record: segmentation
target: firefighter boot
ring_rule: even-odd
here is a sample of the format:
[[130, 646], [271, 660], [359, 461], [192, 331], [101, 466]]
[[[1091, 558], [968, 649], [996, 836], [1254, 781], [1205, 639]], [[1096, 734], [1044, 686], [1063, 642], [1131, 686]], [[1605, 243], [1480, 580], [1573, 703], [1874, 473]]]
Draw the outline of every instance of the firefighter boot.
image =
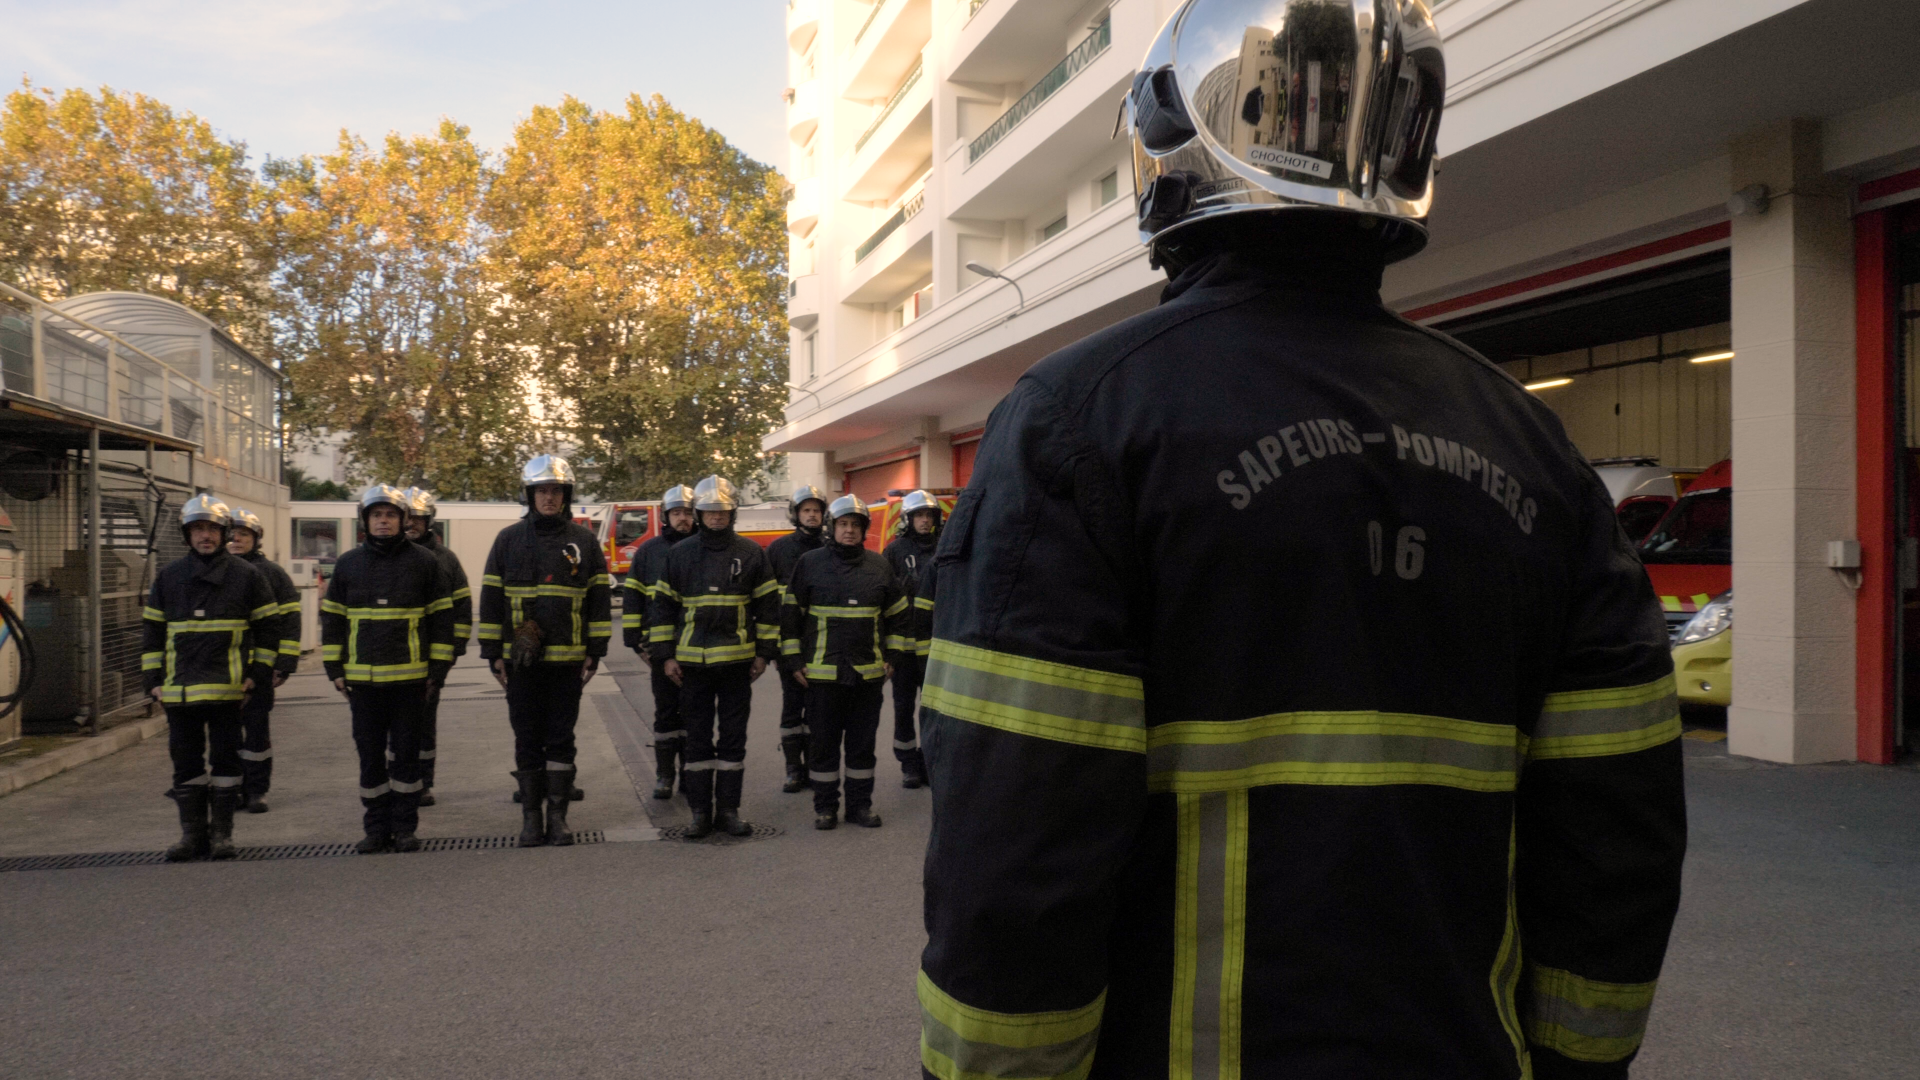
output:
[[220, 788], [211, 794], [210, 809], [208, 853], [212, 860], [224, 860], [236, 858], [237, 852], [232, 840], [234, 814], [241, 800], [241, 793], [238, 788]]
[[572, 781], [574, 770], [551, 770], [547, 771], [547, 799], [546, 842], [552, 846], [571, 846], [574, 842], [574, 836], [568, 826], [567, 815], [573, 792]]
[[881, 828], [882, 822], [880, 815], [873, 811], [870, 805], [853, 806], [849, 805], [845, 813], [846, 821], [850, 824], [855, 824], [868, 828]]
[[546, 784], [547, 774], [544, 769], [517, 771], [512, 774], [519, 784], [516, 799], [522, 806], [523, 824], [517, 845], [521, 847], [531, 847], [544, 845], [546, 837], [546, 829], [543, 818], [543, 810], [546, 800]]
[[390, 823], [392, 850], [403, 853], [419, 851], [422, 845], [416, 834], [418, 818], [418, 800], [421, 794], [393, 792], [391, 796], [392, 804]]
[[928, 780], [923, 759], [916, 753], [901, 762], [902, 776], [902, 787], [908, 789], [919, 789], [927, 784]]
[[178, 786], [166, 794], [177, 803], [182, 830], [181, 840], [166, 850], [165, 856], [168, 862], [188, 861], [207, 855], [209, 843], [208, 811], [209, 807], [209, 789], [205, 784]]
[[652, 798], [658, 800], [668, 800], [672, 798], [677, 774], [676, 760], [679, 749], [679, 740], [662, 740], [656, 742], [656, 783], [652, 793]]
[[790, 735], [782, 738], [781, 747], [785, 759], [786, 773], [782, 789], [783, 793], [798, 793], [809, 790], [807, 770], [805, 762], [806, 740], [804, 736]]
[[715, 823], [716, 827], [734, 837], [746, 837], [752, 834], [752, 826], [741, 819], [738, 809], [743, 787], [744, 772], [737, 768], [718, 772], [716, 778], [716, 804]]
[[364, 837], [354, 846], [358, 854], [373, 854], [387, 851], [390, 841], [389, 801], [392, 795], [389, 791], [369, 799], [363, 798], [364, 811], [363, 818]]

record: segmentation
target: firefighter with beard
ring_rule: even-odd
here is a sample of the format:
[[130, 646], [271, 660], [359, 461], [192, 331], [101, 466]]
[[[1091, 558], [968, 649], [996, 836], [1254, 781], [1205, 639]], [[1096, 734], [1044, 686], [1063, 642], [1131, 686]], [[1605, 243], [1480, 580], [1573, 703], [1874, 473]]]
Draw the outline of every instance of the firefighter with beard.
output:
[[859, 496], [847, 495], [835, 500], [829, 512], [830, 536], [822, 547], [800, 558], [782, 604], [781, 666], [807, 691], [810, 734], [809, 774], [814, 794], [817, 830], [835, 828], [844, 774], [847, 823], [879, 828], [883, 821], [872, 808], [876, 744], [883, 684], [913, 648], [908, 634], [910, 602], [887, 559], [863, 546], [871, 515]]
[[1423, 246], [1446, 79], [1439, 35], [1419, 0], [1187, 0], [1165, 23], [1127, 97], [1141, 237], [1170, 280], [1159, 305], [1042, 359], [996, 408], [939, 551], [939, 596], [923, 701], [934, 816], [925, 868], [921, 1062], [926, 1076], [1521, 1078], [1623, 1080], [1643, 1037], [1679, 898], [1686, 829], [1678, 702], [1661, 610], [1602, 484], [1548, 406], [1464, 345], [1399, 317], [1379, 300], [1383, 267]]
[[270, 788], [273, 766], [270, 717], [275, 701], [275, 692], [297, 668], [300, 657], [301, 608], [298, 591], [285, 569], [266, 558], [259, 548], [264, 539], [264, 527], [259, 516], [244, 508], [234, 508], [227, 551], [246, 562], [266, 578], [278, 606], [278, 625], [274, 641], [261, 643], [261, 648], [271, 647], [275, 654], [271, 680], [254, 685], [241, 710], [242, 742], [240, 753], [244, 778], [243, 803], [248, 813], [265, 813], [269, 808], [264, 798]]
[[[916, 607], [911, 616], [909, 636], [914, 647], [903, 652], [891, 673], [894, 713], [893, 750], [902, 771], [902, 787], [917, 790], [926, 783], [926, 771], [916, 724], [917, 704], [925, 673], [927, 647], [931, 634], [930, 610]], [[916, 596], [921, 575], [931, 566], [943, 517], [938, 501], [926, 490], [914, 490], [904, 497], [899, 505], [898, 535], [882, 552], [909, 598]]]
[[574, 837], [567, 820], [576, 769], [575, 731], [583, 688], [594, 676], [611, 640], [611, 578], [595, 534], [570, 519], [575, 477], [569, 462], [556, 456], [540, 455], [527, 462], [522, 478], [529, 513], [497, 535], [484, 569], [478, 628], [481, 653], [507, 694], [523, 820], [519, 846], [571, 845]]
[[[820, 489], [810, 484], [795, 487], [789, 498], [788, 517], [794, 528], [790, 534], [776, 539], [767, 547], [767, 555], [777, 579], [784, 591], [800, 558], [823, 545], [823, 523], [827, 502]], [[804, 684], [782, 664], [779, 671], [782, 695], [782, 710], [780, 724], [780, 744], [785, 762], [786, 774], [782, 790], [786, 793], [797, 793], [808, 789], [808, 728], [805, 718], [807, 692]]]
[[664, 517], [662, 532], [639, 545], [633, 554], [625, 581], [622, 611], [623, 641], [649, 668], [655, 713], [656, 784], [651, 795], [656, 800], [671, 800], [678, 773], [676, 759], [682, 755], [686, 734], [679, 710], [680, 687], [665, 675], [662, 665], [653, 663], [647, 644], [648, 617], [655, 585], [664, 571], [668, 554], [674, 545], [692, 536], [695, 528], [694, 489], [677, 484], [662, 495], [661, 511]]
[[326, 676], [348, 700], [359, 766], [364, 836], [355, 849], [362, 854], [417, 851], [418, 801], [424, 786], [421, 776], [421, 731], [429, 693], [439, 688], [452, 664], [454, 644], [452, 587], [435, 556], [405, 538], [406, 496], [392, 485], [374, 484], [361, 492], [359, 516], [365, 540], [339, 558], [321, 604], [322, 659]]
[[232, 520], [230, 508], [209, 494], [200, 494], [187, 501], [181, 511], [181, 529], [190, 552], [157, 573], [143, 615], [142, 671], [147, 692], [165, 708], [174, 781], [167, 795], [177, 803], [182, 839], [166, 850], [167, 861], [234, 858], [232, 828], [243, 787], [242, 714], [248, 694], [270, 684], [282, 622], [281, 609], [265, 576], [225, 549]]
[[[437, 511], [437, 498], [429, 491], [415, 485], [403, 493], [407, 503], [406, 536], [413, 542], [435, 556], [452, 589], [454, 636], [453, 656], [455, 664], [467, 650], [472, 631], [473, 605], [469, 581], [459, 558], [439, 537], [433, 526]], [[429, 688], [423, 715], [420, 758], [423, 788], [417, 804], [422, 807], [433, 806], [436, 801], [433, 793], [437, 764], [437, 714], [442, 688], [437, 684]]]
[[760, 546], [734, 532], [738, 499], [734, 485], [724, 477], [708, 476], [694, 490], [699, 529], [692, 541], [674, 545], [654, 592], [647, 634], [655, 662], [680, 689], [681, 714], [686, 730], [684, 791], [693, 814], [687, 838], [702, 839], [717, 826], [733, 836], [749, 836], [753, 828], [739, 816], [753, 682], [778, 653], [780, 587]]

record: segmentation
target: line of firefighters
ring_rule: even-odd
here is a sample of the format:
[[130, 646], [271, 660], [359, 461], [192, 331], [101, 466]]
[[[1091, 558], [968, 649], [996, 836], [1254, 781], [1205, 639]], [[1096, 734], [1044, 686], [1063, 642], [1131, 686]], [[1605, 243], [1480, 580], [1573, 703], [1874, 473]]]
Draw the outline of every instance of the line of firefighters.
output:
[[734, 532], [739, 497], [731, 481], [714, 475], [693, 488], [677, 485], [662, 496], [665, 528], [635, 551], [624, 586], [623, 638], [649, 666], [655, 703], [656, 799], [671, 799], [677, 777], [694, 815], [687, 836], [698, 840], [717, 827], [739, 837], [752, 831], [739, 814], [752, 683], [773, 663], [779, 668], [783, 702], [780, 728], [787, 794], [812, 789], [818, 830], [837, 827], [844, 779], [845, 821], [871, 828], [883, 824], [872, 803], [883, 681], [892, 679], [895, 708], [894, 750], [907, 788], [924, 787], [927, 774], [916, 731], [916, 705], [931, 639], [932, 557], [941, 524], [940, 505], [927, 491], [913, 491], [902, 501], [900, 535], [879, 555], [865, 547], [871, 511], [855, 494], [828, 501], [818, 488], [805, 484], [792, 492], [787, 507], [794, 530], [764, 549]]
[[[731, 481], [717, 475], [665, 495], [666, 529], [636, 552], [625, 586], [624, 637], [652, 671], [659, 799], [671, 798], [677, 780], [693, 811], [689, 838], [752, 832], [739, 815], [751, 683], [777, 662], [784, 687], [781, 732], [788, 793], [813, 787], [818, 829], [837, 823], [844, 741], [847, 821], [878, 828], [871, 804], [882, 679], [893, 677], [896, 697], [895, 749], [909, 789], [926, 783], [913, 716], [930, 637], [932, 552], [941, 520], [937, 501], [917, 491], [904, 504], [902, 535], [880, 556], [863, 547], [870, 511], [855, 495], [828, 502], [815, 487], [800, 488], [789, 502], [795, 531], [765, 550], [734, 532], [739, 496]], [[477, 623], [466, 572], [432, 529], [437, 504], [430, 491], [374, 484], [358, 500], [364, 541], [338, 560], [321, 603], [321, 658], [326, 676], [350, 706], [364, 825], [358, 852], [418, 851], [419, 808], [432, 805], [440, 689], [472, 637], [506, 695], [513, 734], [522, 846], [571, 845], [568, 805], [577, 799], [575, 730], [583, 690], [596, 673], [612, 638], [611, 577], [594, 535], [571, 518], [575, 474], [566, 460], [542, 454], [522, 470], [528, 514], [496, 537], [483, 573]], [[166, 851], [170, 861], [232, 858], [235, 811], [266, 812], [273, 762], [269, 720], [276, 690], [298, 666], [301, 602], [287, 572], [261, 555], [261, 518], [201, 493], [184, 505], [180, 523], [190, 552], [157, 573], [144, 614], [143, 672], [148, 692], [166, 708], [181, 840]]]

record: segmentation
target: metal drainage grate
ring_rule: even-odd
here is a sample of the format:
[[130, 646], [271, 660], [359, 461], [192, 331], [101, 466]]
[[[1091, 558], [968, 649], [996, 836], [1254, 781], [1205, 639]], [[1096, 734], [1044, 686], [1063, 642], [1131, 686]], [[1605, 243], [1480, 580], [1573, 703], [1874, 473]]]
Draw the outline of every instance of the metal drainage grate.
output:
[[[758, 823], [750, 823], [753, 831], [750, 836], [737, 838], [718, 830], [703, 840], [694, 842], [726, 844], [734, 844], [766, 839], [779, 834], [781, 830], [776, 826]], [[689, 826], [685, 824], [680, 824], [661, 828], [661, 840], [688, 841], [687, 833]]]
[[[156, 865], [166, 864], [164, 851], [93, 853], [7, 857], [0, 858], [0, 872]], [[239, 847], [235, 861], [264, 861], [337, 857], [355, 854], [355, 842]], [[518, 847], [517, 836], [423, 838], [421, 851], [428, 852], [491, 850]], [[575, 845], [596, 844], [606, 842], [603, 830], [585, 830], [575, 833]]]

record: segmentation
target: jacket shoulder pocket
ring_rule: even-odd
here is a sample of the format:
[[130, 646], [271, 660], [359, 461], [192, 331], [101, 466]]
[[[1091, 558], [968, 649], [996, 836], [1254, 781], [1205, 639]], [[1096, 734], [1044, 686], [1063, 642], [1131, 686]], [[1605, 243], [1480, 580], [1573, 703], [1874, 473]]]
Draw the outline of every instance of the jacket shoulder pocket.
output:
[[965, 560], [971, 555], [974, 525], [978, 512], [978, 508], [985, 494], [984, 489], [970, 487], [962, 490], [957, 500], [952, 516], [943, 530], [935, 554], [935, 562], [947, 563]]

